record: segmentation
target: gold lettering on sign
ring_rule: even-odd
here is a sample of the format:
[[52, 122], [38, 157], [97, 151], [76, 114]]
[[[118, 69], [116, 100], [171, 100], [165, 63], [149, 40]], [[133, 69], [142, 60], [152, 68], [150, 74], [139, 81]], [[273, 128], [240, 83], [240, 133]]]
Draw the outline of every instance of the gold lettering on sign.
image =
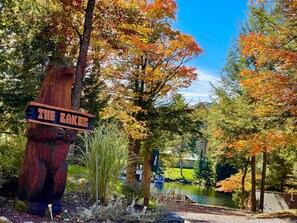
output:
[[60, 114], [60, 123], [66, 123], [66, 119], [65, 118], [66, 114], [62, 112]]
[[77, 115], [66, 113], [61, 112], [60, 115], [60, 123], [72, 125], [74, 126], [85, 127], [87, 128], [88, 126], [88, 118], [87, 118]]
[[83, 119], [82, 121], [83, 118], [82, 117], [78, 117], [78, 126], [83, 126]]
[[88, 118], [84, 118], [84, 127], [88, 127]]
[[79, 116], [77, 121], [77, 125], [81, 127], [88, 127], [89, 121], [88, 123], [88, 118], [81, 117]]
[[55, 111], [45, 109], [39, 108], [38, 109], [38, 119], [43, 120], [54, 121], [55, 119]]
[[78, 126], [83, 127], [88, 127], [88, 118], [80, 117], [79, 115], [78, 120]]
[[56, 113], [55, 111], [50, 111], [50, 115], [49, 116], [51, 121], [55, 121], [55, 117]]
[[48, 110], [44, 110], [44, 118], [45, 120], [49, 120], [49, 111]]
[[43, 117], [44, 109], [38, 108], [38, 119], [43, 119]]
[[71, 124], [77, 126], [77, 115], [72, 115], [71, 122]]
[[67, 114], [66, 117], [66, 124], [71, 124], [71, 114]]
[[26, 109], [27, 115], [27, 123], [35, 123], [44, 125], [53, 126], [69, 129], [73, 129], [79, 131], [84, 131], [91, 132], [91, 121], [94, 116], [93, 115], [77, 111], [53, 106], [34, 102], [29, 102]]

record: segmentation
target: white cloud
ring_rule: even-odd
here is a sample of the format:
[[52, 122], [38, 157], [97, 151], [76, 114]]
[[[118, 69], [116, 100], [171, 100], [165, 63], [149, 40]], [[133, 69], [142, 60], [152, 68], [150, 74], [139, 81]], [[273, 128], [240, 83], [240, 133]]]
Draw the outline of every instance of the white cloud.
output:
[[179, 90], [179, 94], [180, 92], [185, 97], [187, 102], [191, 104], [194, 104], [200, 102], [209, 102], [211, 101], [210, 96], [211, 88], [210, 81], [213, 85], [214, 84], [219, 80], [218, 75], [212, 73], [208, 71], [202, 70], [198, 70], [198, 76], [197, 81], [192, 82], [191, 86], [188, 88], [186, 88]]

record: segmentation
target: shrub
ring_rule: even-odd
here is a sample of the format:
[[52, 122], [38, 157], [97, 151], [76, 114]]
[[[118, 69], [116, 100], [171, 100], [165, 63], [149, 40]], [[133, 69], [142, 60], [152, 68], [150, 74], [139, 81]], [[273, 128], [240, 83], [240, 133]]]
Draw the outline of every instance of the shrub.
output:
[[127, 203], [130, 204], [144, 197], [144, 192], [142, 186], [137, 183], [133, 183], [131, 184], [124, 184], [122, 187], [122, 193], [124, 196]]
[[214, 174], [212, 168], [212, 164], [210, 160], [206, 157], [202, 150], [201, 149], [200, 157], [197, 164], [195, 168], [195, 175], [194, 177], [198, 180], [199, 184], [203, 184], [207, 186], [209, 186], [213, 185], [214, 181]]
[[[232, 199], [235, 204], [239, 209], [240, 207], [242, 198], [242, 191], [240, 190], [234, 190], [232, 193]], [[246, 204], [249, 197], [249, 192], [245, 191], [244, 198], [244, 203], [243, 201], [244, 207], [242, 207], [240, 208], [244, 209], [246, 208]]]
[[168, 208], [165, 206], [157, 206], [153, 209], [149, 209], [143, 208], [142, 210], [138, 210], [133, 207], [129, 206], [127, 207], [123, 202], [121, 199], [117, 199], [117, 200], [111, 203], [106, 206], [98, 206], [100, 207], [92, 209], [92, 214], [97, 218], [98, 218], [103, 221], [112, 222], [121, 222], [126, 223], [130, 222], [138, 223], [161, 222], [161, 220], [168, 212]]
[[[18, 135], [19, 136], [13, 135], [0, 135], [0, 161], [1, 159], [0, 166], [0, 188], [3, 187], [2, 191], [5, 191], [6, 193], [15, 192], [16, 188], [17, 182], [22, 161], [23, 160], [26, 143], [26, 139], [24, 136]], [[10, 186], [15, 185], [14, 188]]]
[[98, 201], [98, 197], [102, 203], [106, 203], [108, 196], [112, 194], [116, 189], [119, 183], [120, 183], [119, 178], [126, 163], [128, 141], [126, 135], [120, 131], [118, 125], [114, 123], [109, 124], [105, 124], [101, 125], [97, 128], [91, 133], [84, 133], [83, 138], [85, 149], [82, 156], [82, 160], [87, 170], [87, 178], [90, 184], [90, 194], [92, 199]]
[[26, 204], [22, 201], [18, 201], [15, 206], [15, 210], [19, 211], [20, 212], [27, 212], [27, 208]]

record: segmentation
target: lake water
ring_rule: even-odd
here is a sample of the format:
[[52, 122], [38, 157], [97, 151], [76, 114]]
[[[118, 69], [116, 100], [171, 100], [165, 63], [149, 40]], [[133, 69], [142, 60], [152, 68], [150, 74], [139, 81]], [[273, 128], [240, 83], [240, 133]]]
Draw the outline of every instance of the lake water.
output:
[[198, 185], [185, 185], [177, 183], [169, 183], [165, 182], [162, 188], [159, 184], [157, 188], [156, 186], [152, 184], [152, 186], [151, 190], [155, 192], [159, 192], [166, 193], [172, 192], [174, 190], [176, 194], [185, 194], [189, 196], [192, 200], [200, 204], [212, 205], [219, 206], [235, 208], [235, 204], [232, 200], [232, 196], [231, 195], [219, 192], [216, 192], [214, 187], [208, 187], [210, 188], [200, 186]]

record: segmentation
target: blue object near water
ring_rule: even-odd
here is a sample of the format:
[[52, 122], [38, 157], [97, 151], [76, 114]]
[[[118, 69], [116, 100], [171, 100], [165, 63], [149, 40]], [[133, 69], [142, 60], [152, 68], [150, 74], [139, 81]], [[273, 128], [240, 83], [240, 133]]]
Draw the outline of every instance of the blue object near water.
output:
[[152, 170], [152, 172], [156, 172], [158, 171], [159, 163], [159, 151], [155, 149], [154, 148], [152, 153], [153, 157]]

